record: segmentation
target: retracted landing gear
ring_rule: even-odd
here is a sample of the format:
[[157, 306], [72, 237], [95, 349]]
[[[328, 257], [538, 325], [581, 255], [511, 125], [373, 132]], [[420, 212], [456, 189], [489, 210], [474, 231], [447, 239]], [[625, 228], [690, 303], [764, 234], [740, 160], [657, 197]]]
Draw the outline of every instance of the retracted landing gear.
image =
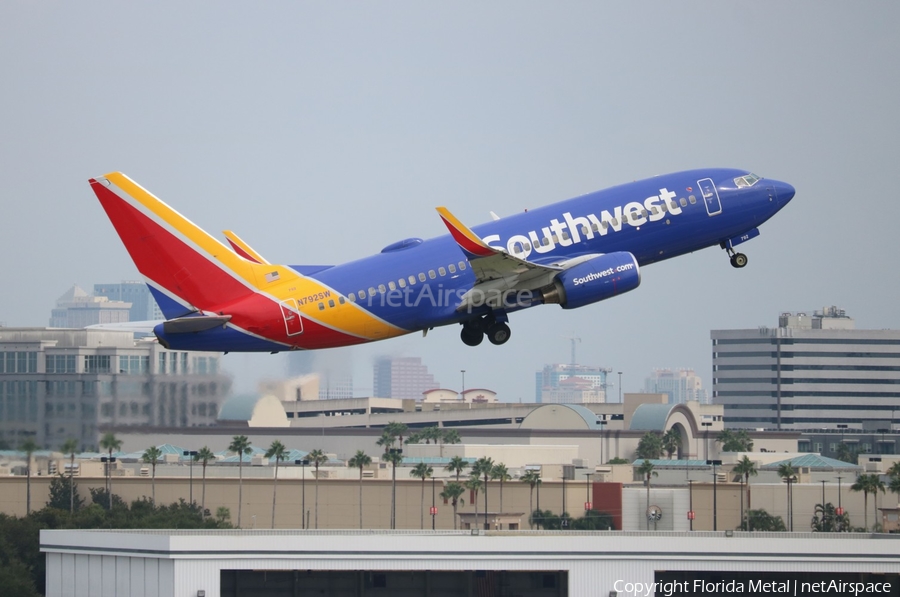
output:
[[510, 338], [511, 333], [505, 314], [490, 314], [462, 323], [461, 338], [464, 343], [469, 346], [479, 346], [486, 335], [491, 343], [495, 345], [502, 345]]

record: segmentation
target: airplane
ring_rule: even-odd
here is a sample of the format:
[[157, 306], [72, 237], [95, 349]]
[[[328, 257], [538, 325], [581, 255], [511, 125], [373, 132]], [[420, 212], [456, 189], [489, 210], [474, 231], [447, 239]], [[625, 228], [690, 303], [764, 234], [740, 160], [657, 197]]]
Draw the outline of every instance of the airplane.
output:
[[228, 247], [118, 171], [88, 181], [166, 318], [152, 328], [159, 342], [169, 349], [235, 352], [306, 350], [356, 345], [457, 323], [463, 343], [477, 347], [485, 337], [496, 346], [510, 339], [509, 315], [528, 307], [554, 303], [565, 309], [580, 308], [633, 290], [640, 285], [641, 267], [712, 246], [724, 248], [733, 268], [745, 267], [748, 258], [734, 248], [759, 235], [759, 227], [787, 204], [796, 192], [790, 184], [760, 177], [746, 170], [716, 168], [679, 172], [628, 183], [502, 218], [491, 212], [491, 222], [468, 228], [445, 207], [436, 208], [449, 233], [432, 239], [408, 238], [385, 246], [379, 253], [340, 265], [278, 265], [269, 262], [231, 231], [225, 231]]

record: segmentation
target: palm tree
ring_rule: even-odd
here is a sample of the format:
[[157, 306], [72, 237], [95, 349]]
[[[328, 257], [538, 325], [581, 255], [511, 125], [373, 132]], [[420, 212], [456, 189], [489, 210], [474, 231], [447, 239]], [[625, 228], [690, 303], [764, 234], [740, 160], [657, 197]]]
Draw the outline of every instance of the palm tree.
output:
[[464, 493], [465, 489], [462, 484], [455, 482], [449, 482], [439, 496], [443, 499], [451, 501], [454, 513], [454, 530], [457, 530], [457, 505], [460, 500], [460, 496]]
[[357, 450], [356, 454], [348, 461], [348, 465], [359, 469], [359, 528], [362, 529], [362, 523], [363, 519], [362, 512], [362, 487], [363, 471], [364, 467], [369, 466], [372, 462], [372, 458], [366, 454], [363, 450]]
[[420, 525], [421, 529], [424, 529], [424, 506], [425, 484], [426, 479], [431, 477], [433, 474], [433, 468], [423, 462], [418, 464], [410, 471], [410, 475], [414, 477], [422, 479], [421, 492], [421, 513], [420, 511], [421, 518]]
[[744, 484], [746, 481], [747, 489], [747, 509], [751, 509], [749, 476], [757, 476], [758, 472], [754, 462], [745, 454], [737, 463], [733, 469], [733, 472], [739, 474], [741, 481], [741, 523], [743, 526], [744, 516]]
[[533, 528], [533, 520], [532, 518], [534, 510], [533, 503], [534, 492], [535, 486], [539, 486], [541, 482], [540, 473], [536, 470], [529, 470], [520, 477], [520, 482], [527, 483], [530, 487], [529, 510], [529, 523], [531, 528]]
[[[389, 422], [382, 431], [382, 435], [376, 443], [384, 448], [383, 460], [392, 463], [392, 485], [391, 514], [390, 525], [391, 529], [396, 529], [396, 466], [402, 463], [402, 455], [403, 435], [407, 430], [407, 425], [396, 422]], [[394, 448], [395, 443], [397, 443], [398, 437], [401, 448]]]
[[110, 510], [112, 505], [111, 482], [110, 475], [112, 464], [112, 453], [121, 449], [122, 441], [116, 438], [115, 434], [111, 432], [106, 432], [100, 441], [100, 447], [103, 449], [108, 451], [108, 459], [106, 469], [106, 488], [108, 503], [108, 507]]
[[460, 478], [460, 473], [466, 469], [469, 465], [468, 461], [463, 458], [459, 456], [455, 456], [451, 458], [447, 466], [445, 466], [445, 470], [455, 472], [456, 477], [456, 481], [459, 482]]
[[792, 466], [790, 462], [785, 462], [779, 466], [777, 473], [787, 484], [787, 507], [788, 529], [792, 532], [793, 530], [792, 501], [792, 485], [796, 480], [797, 471]]
[[499, 480], [500, 484], [500, 512], [503, 512], [503, 483], [512, 479], [511, 475], [509, 475], [506, 465], [502, 463], [499, 463], [493, 467], [491, 475], [491, 480]]
[[491, 458], [486, 456], [477, 460], [472, 469], [472, 475], [479, 475], [483, 477], [484, 503], [484, 527], [487, 531], [489, 528], [488, 515], [488, 499], [487, 492], [488, 482], [494, 467], [494, 463]]
[[237, 527], [241, 528], [242, 512], [242, 466], [244, 455], [249, 455], [252, 451], [250, 440], [245, 435], [233, 436], [232, 442], [228, 445], [228, 450], [237, 454], [239, 459], [239, 499], [238, 510]]
[[671, 460], [672, 456], [678, 452], [681, 442], [681, 433], [675, 428], [673, 427], [664, 433], [662, 438], [663, 448]]
[[152, 472], [151, 482], [152, 492], [151, 500], [155, 507], [155, 471], [157, 462], [163, 455], [161, 449], [155, 446], [151, 446], [142, 454], [142, 462], [151, 464]]
[[78, 442], [74, 439], [69, 438], [65, 441], [61, 447], [61, 452], [70, 456], [69, 478], [70, 504], [70, 514], [74, 514], [74, 464], [75, 454], [78, 449]]
[[[857, 492], [862, 491], [864, 494], [864, 515], [865, 529], [868, 530], [867, 513], [867, 498], [869, 493], [873, 494], [876, 498], [873, 503], [873, 510], [877, 521], [877, 491], [885, 492], [885, 487], [878, 474], [859, 474], [856, 481], [851, 487], [851, 491]], [[877, 522], [873, 526], [873, 532], [875, 526]]]
[[266, 458], [270, 459], [274, 457], [276, 462], [275, 467], [275, 471], [273, 483], [273, 494], [272, 515], [271, 528], [274, 529], [276, 508], [276, 499], [278, 472], [280, 461], [284, 460], [287, 454], [287, 448], [278, 440], [274, 440], [265, 454]]
[[206, 468], [209, 461], [215, 459], [215, 455], [207, 446], [203, 446], [193, 457], [195, 461], [198, 461], [202, 463], [202, 485], [201, 508], [201, 512], [205, 512], [205, 488]]
[[[645, 459], [637, 470], [638, 473], [645, 479], [647, 488], [647, 511], [649, 514], [650, 502], [650, 496], [651, 476], [658, 476], [658, 473], [654, 471], [654, 466], [650, 461]], [[649, 530], [649, 525], [650, 519], [648, 515], [647, 520], [647, 530]]]
[[440, 434], [438, 438], [440, 445], [440, 456], [443, 457], [443, 448], [444, 444], [457, 444], [461, 443], [461, 439], [458, 430], [452, 429], [439, 428], [440, 430]]
[[26, 470], [27, 476], [26, 489], [26, 514], [30, 514], [31, 490], [31, 466], [33, 453], [39, 449], [39, 447], [33, 439], [29, 438], [24, 440], [20, 446], [20, 450], [26, 453]]
[[664, 451], [662, 436], [657, 432], [646, 432], [640, 440], [635, 454], [637, 459], [659, 459]]
[[315, 449], [308, 454], [307, 458], [314, 467], [315, 469], [315, 513], [314, 517], [315, 523], [315, 528], [318, 529], [318, 506], [319, 468], [322, 463], [327, 462], [328, 458], [323, 451], [319, 449]]
[[483, 483], [479, 477], [475, 476], [474, 472], [464, 484], [465, 488], [470, 490], [473, 493], [471, 501], [475, 506], [475, 523], [477, 526], [478, 512], [478, 505], [477, 496], [479, 492], [483, 487]]

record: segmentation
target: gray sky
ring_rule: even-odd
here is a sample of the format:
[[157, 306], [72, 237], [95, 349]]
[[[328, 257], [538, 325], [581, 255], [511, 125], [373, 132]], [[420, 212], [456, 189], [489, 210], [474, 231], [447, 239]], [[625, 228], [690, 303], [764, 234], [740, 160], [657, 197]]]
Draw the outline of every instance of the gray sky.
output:
[[[445, 233], [434, 207], [445, 204], [470, 226], [487, 220], [489, 209], [503, 215], [647, 176], [696, 167], [737, 167], [789, 182], [797, 188], [795, 200], [744, 247], [749, 267], [734, 271], [722, 250], [710, 249], [643, 269], [643, 285], [632, 293], [571, 312], [548, 305], [512, 316], [512, 339], [504, 346], [464, 347], [455, 326], [352, 349], [360, 391], [371, 386], [370, 360], [375, 353], [421, 356], [445, 387], [459, 388], [459, 369], [467, 369], [466, 386], [495, 388], [503, 400], [534, 399], [534, 373], [546, 362], [567, 362], [572, 331], [582, 338], [577, 360], [624, 371], [624, 391], [637, 391], [653, 367], [694, 367], [711, 387], [710, 329], [775, 326], [779, 312], [842, 305], [862, 328], [899, 328], [896, 164], [900, 151], [900, 38], [896, 34], [900, 2], [671, 2], [235, 3], [0, 2], [0, 252], [0, 320], [9, 326], [46, 325], [55, 300], [70, 287], [139, 277], [86, 180], [119, 169], [213, 234], [231, 227], [271, 262], [338, 263], [372, 253], [401, 238]], [[256, 376], [282, 373], [283, 355], [225, 356], [240, 389], [254, 388]]]

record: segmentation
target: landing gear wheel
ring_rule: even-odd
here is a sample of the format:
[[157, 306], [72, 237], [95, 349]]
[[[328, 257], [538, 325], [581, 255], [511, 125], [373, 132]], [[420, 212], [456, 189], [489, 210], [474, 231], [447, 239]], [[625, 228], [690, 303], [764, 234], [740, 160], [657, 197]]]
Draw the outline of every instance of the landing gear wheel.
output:
[[501, 321], [490, 326], [487, 331], [487, 335], [490, 342], [495, 345], [502, 345], [508, 340], [511, 334], [510, 327]]
[[736, 268], [742, 268], [746, 266], [748, 261], [747, 256], [741, 253], [736, 253], [730, 257], [730, 261], [731, 265]]
[[478, 330], [474, 330], [464, 325], [460, 335], [463, 343], [469, 346], [477, 346], [484, 340], [484, 333]]

